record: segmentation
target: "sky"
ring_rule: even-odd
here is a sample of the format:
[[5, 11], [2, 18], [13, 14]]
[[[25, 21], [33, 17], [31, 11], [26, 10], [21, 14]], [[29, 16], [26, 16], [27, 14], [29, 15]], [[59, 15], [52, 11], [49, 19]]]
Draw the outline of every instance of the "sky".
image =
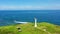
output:
[[0, 0], [0, 10], [60, 10], [60, 0]]

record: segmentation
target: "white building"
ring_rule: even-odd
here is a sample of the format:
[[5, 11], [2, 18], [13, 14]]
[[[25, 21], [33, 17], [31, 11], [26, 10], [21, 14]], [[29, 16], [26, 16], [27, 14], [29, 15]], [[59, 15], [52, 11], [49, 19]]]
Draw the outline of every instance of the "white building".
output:
[[25, 24], [29, 22], [25, 22], [15, 21], [17, 20], [13, 21], [18, 24]]

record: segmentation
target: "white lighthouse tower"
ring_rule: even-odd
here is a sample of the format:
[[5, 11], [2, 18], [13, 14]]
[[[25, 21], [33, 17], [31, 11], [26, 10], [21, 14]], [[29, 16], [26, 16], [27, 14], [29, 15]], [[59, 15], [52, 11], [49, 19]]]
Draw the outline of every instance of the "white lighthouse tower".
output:
[[34, 27], [37, 27], [37, 19], [35, 18], [34, 17], [35, 23]]

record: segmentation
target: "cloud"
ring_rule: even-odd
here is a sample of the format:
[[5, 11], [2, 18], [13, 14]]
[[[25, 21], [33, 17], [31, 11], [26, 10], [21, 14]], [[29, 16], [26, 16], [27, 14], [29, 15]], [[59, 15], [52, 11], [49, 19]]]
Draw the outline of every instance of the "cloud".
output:
[[0, 6], [0, 10], [60, 10], [60, 6]]
[[25, 9], [29, 9], [33, 6], [0, 6], [0, 10], [21, 10]]

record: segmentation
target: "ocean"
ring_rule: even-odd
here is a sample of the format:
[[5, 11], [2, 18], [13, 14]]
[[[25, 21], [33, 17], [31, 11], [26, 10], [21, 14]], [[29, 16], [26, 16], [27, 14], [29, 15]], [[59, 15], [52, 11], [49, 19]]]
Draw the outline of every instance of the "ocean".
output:
[[16, 21], [29, 22], [34, 22], [34, 18], [37, 18], [38, 22], [45, 22], [52, 23], [58, 25], [60, 25], [60, 10], [0, 10], [0, 26], [8, 25], [13, 24], [17, 24], [13, 21], [16, 20]]

